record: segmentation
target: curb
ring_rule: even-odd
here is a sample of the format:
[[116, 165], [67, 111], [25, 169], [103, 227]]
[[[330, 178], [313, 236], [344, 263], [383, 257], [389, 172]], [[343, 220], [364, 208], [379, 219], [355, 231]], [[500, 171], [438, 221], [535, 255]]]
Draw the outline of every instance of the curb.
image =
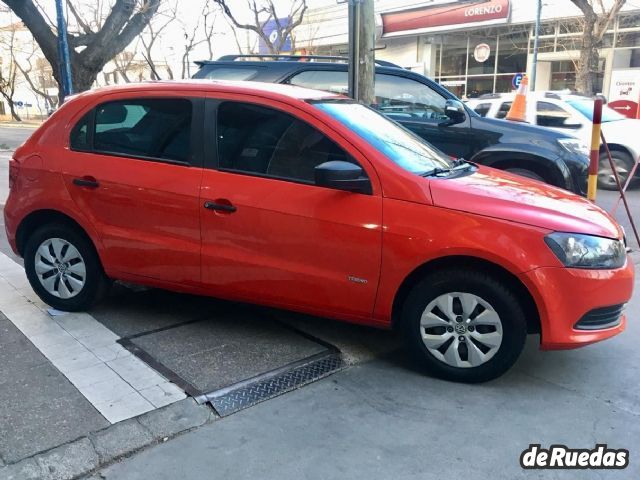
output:
[[0, 122], [0, 127], [13, 128], [17, 128], [34, 129], [38, 128], [42, 123], [20, 123]]
[[5, 466], [0, 459], [0, 480], [70, 480], [90, 474], [95, 470], [148, 446], [163, 442], [174, 436], [201, 426], [218, 418], [210, 407], [203, 405], [199, 405], [190, 397], [170, 405], [112, 425], [65, 444]]

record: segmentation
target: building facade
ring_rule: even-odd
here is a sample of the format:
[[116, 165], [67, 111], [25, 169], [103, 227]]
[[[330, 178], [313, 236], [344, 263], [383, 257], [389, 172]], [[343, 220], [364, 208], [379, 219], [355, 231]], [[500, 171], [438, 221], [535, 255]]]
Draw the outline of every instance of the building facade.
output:
[[[514, 88], [514, 75], [532, 72], [534, 30], [537, 2], [533, 0], [483, 0], [453, 1], [377, 0], [375, 4], [377, 21], [376, 58], [390, 61], [433, 78], [463, 99], [487, 93], [508, 92]], [[570, 0], [543, 0], [536, 84], [536, 90], [573, 89], [575, 82], [575, 62], [578, 58], [582, 34], [581, 13]], [[627, 95], [637, 102], [640, 91], [640, 5], [628, 2], [605, 35], [600, 53], [599, 91], [612, 98], [627, 90]], [[313, 9], [307, 15], [305, 24], [296, 31], [296, 46], [317, 54], [331, 54], [344, 55], [347, 51], [347, 5], [327, 2], [325, 6]]]

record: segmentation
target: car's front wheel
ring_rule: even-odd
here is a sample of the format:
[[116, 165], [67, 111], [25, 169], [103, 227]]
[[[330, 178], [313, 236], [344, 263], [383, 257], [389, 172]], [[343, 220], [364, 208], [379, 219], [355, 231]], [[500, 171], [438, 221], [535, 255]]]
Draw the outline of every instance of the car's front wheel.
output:
[[[598, 187], [607, 190], [617, 190], [617, 184], [613, 170], [607, 154], [604, 151], [600, 156], [599, 160], [598, 175]], [[613, 164], [618, 175], [619, 180], [622, 186], [626, 183], [628, 176], [634, 165], [634, 160], [628, 153], [616, 150], [612, 150], [611, 153]]]
[[403, 311], [403, 329], [408, 346], [421, 363], [434, 375], [449, 380], [472, 383], [487, 381], [502, 375], [515, 363], [523, 348], [527, 332], [525, 316], [516, 297], [504, 283], [490, 275], [474, 270], [446, 270], [430, 274], [414, 287], [408, 296]]
[[28, 238], [24, 253], [25, 270], [29, 281], [33, 289], [44, 302], [58, 309], [66, 311], [75, 311], [86, 310], [96, 303], [106, 292], [109, 282], [103, 271], [99, 257], [89, 239], [72, 227], [65, 225], [51, 224], [40, 227]]

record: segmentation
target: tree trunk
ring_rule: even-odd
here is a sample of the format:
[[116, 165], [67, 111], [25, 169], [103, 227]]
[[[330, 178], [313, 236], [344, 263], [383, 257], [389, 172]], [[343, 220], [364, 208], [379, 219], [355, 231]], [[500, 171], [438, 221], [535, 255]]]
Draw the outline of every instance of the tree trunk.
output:
[[576, 66], [576, 82], [575, 87], [578, 92], [591, 96], [595, 94], [595, 82], [599, 64], [599, 57], [597, 41], [594, 34], [597, 18], [595, 15], [586, 15], [584, 22], [584, 29], [580, 56]]
[[[158, 9], [162, 0], [145, 0], [139, 9], [135, 11], [135, 0], [116, 0], [99, 30], [89, 35], [69, 35], [70, 51], [73, 80], [73, 91], [78, 92], [89, 89], [104, 65], [122, 51], [142, 32]], [[55, 67], [60, 65], [57, 37], [37, 7], [33, 0], [3, 0], [23, 22], [29, 30], [40, 47], [45, 57], [54, 68], [54, 77], [61, 88], [61, 72]], [[86, 47], [80, 51], [77, 47]]]
[[10, 99], [7, 99], [9, 106], [11, 115], [14, 120], [18, 122], [22, 122], [21, 118], [16, 111], [14, 102]]
[[[100, 69], [88, 68], [79, 62], [72, 53], [72, 63], [73, 67], [72, 72], [72, 89], [74, 93], [85, 91], [90, 89], [96, 80], [98, 74], [100, 73]], [[62, 81], [58, 70], [54, 69], [53, 72], [54, 77], [60, 87], [58, 96], [59, 98], [59, 104], [61, 104], [63, 97]]]

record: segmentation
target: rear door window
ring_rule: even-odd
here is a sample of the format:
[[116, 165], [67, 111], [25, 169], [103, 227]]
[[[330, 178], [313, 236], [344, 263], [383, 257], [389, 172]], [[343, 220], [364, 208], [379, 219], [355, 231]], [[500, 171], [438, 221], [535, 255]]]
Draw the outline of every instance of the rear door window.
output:
[[193, 109], [192, 103], [189, 99], [175, 98], [154, 98], [116, 101], [102, 104], [96, 108], [93, 135], [93, 151], [124, 156], [184, 162], [188, 162], [191, 157], [191, 132]]
[[575, 123], [571, 122], [572, 115], [561, 107], [560, 106], [550, 102], [538, 101], [536, 107], [536, 121], [537, 125], [541, 126], [559, 128], [575, 128]]
[[488, 113], [491, 108], [492, 103], [479, 103], [474, 109], [474, 111], [483, 117], [486, 117]]
[[247, 103], [233, 102], [224, 102], [219, 106], [217, 120], [218, 148], [218, 168], [233, 171], [306, 183], [314, 183], [316, 166], [331, 160], [340, 160], [356, 163], [345, 151], [314, 127], [288, 114], [274, 109]]
[[[446, 99], [425, 84], [400, 76], [380, 73], [375, 75], [375, 105], [383, 113], [396, 120], [410, 120], [438, 122], [447, 118], [444, 112]], [[348, 78], [346, 71], [308, 70], [297, 74], [290, 79], [289, 84], [343, 94], [348, 94]]]
[[511, 107], [512, 103], [511, 101], [506, 101], [508, 102], [503, 102], [500, 106], [497, 113], [496, 114], [496, 118], [500, 119], [504, 119], [507, 115]]

